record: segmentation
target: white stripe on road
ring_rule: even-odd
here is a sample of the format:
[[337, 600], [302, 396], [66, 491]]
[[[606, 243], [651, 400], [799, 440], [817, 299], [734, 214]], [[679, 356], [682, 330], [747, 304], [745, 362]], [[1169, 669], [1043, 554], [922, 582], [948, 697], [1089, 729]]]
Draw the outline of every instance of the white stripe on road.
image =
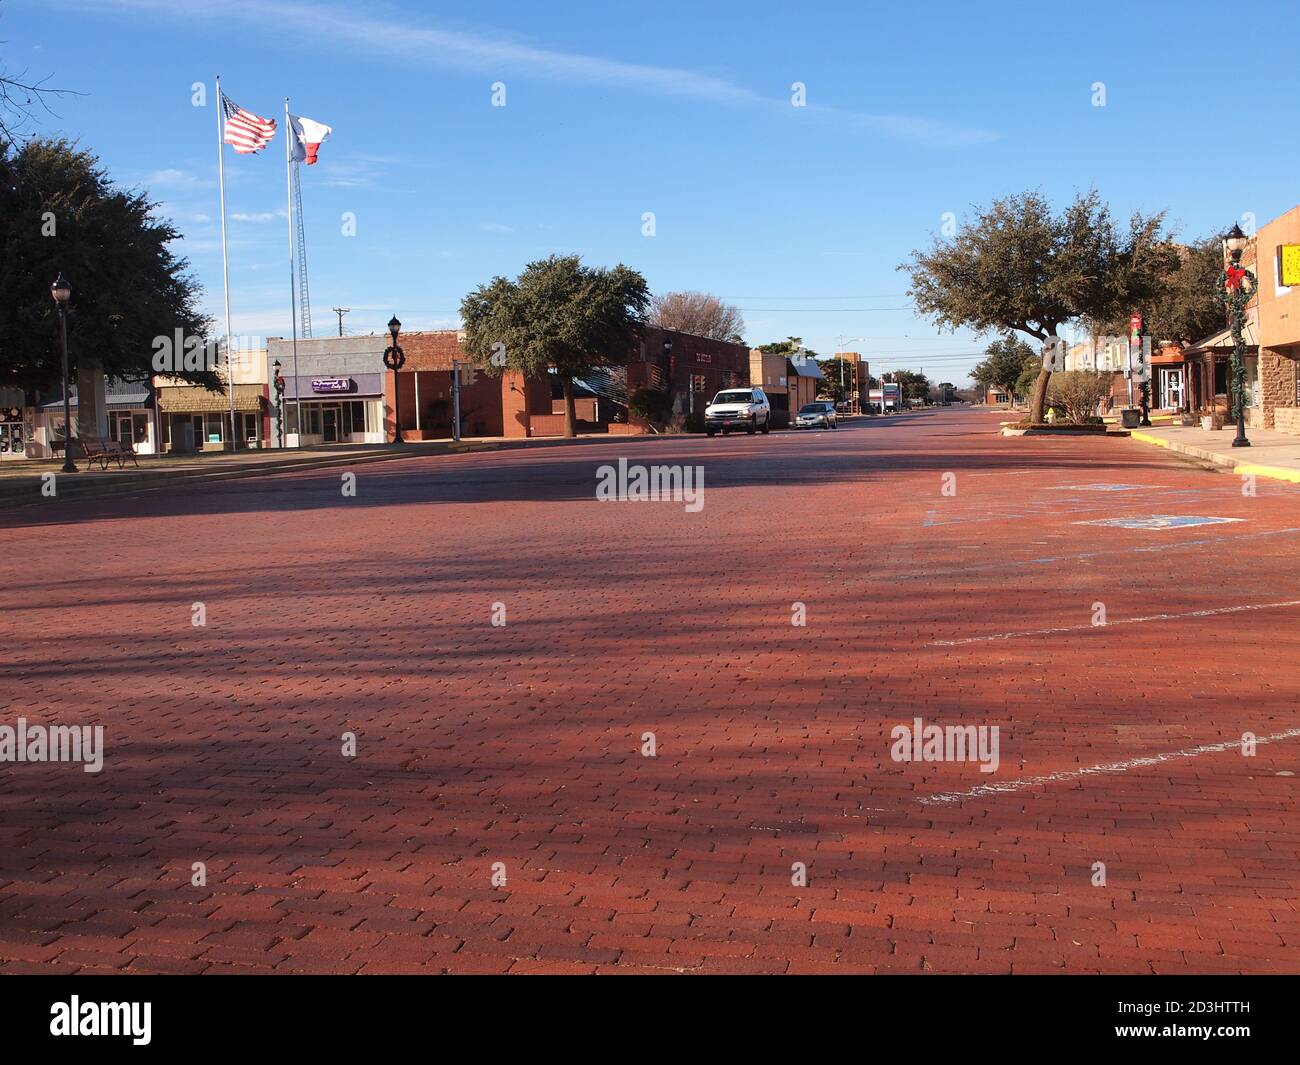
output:
[[931, 641], [927, 646], [936, 647], [948, 647], [1016, 638], [1107, 628], [1111, 626], [1212, 616], [1259, 610], [1300, 606], [1300, 599], [1273, 603], [1241, 605], [1180, 613], [1169, 613], [1114, 620], [1101, 625], [1078, 625], [1014, 631], [950, 640]]
[[[1157, 764], [1171, 760], [1195, 757], [1203, 754], [1220, 752], [1241, 747], [1242, 740], [1233, 740], [1128, 760], [999, 783], [983, 785], [961, 792], [943, 793], [920, 798], [919, 802], [924, 805], [945, 805], [976, 797], [1013, 792], [1032, 787], [1076, 779], [1091, 775], [1120, 773], [1128, 770]], [[1300, 727], [1256, 739], [1256, 744], [1261, 744], [1300, 737]]]

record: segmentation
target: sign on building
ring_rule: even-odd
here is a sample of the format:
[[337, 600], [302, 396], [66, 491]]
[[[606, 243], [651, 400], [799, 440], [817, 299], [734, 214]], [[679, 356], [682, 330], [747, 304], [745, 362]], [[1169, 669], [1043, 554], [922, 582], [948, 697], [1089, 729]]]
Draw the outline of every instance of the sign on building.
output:
[[1279, 264], [1280, 282], [1282, 286], [1287, 287], [1300, 284], [1300, 244], [1280, 245], [1279, 252]]

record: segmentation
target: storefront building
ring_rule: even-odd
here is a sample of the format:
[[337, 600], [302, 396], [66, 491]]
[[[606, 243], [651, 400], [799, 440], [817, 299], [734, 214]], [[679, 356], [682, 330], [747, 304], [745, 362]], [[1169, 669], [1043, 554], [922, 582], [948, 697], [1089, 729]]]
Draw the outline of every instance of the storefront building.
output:
[[232, 425], [231, 410], [233, 393], [235, 448], [241, 450], [268, 447], [269, 411], [265, 348], [249, 347], [232, 350], [230, 361], [233, 389], [226, 385], [226, 364], [223, 350], [216, 355], [216, 373], [221, 382], [220, 390], [213, 390], [159, 374], [154, 379], [164, 451], [176, 453], [206, 452], [231, 450]]
[[1187, 410], [1186, 375], [1186, 355], [1179, 344], [1166, 344], [1151, 355], [1151, 394], [1150, 405], [1152, 410], [1175, 412]]
[[[79, 420], [79, 387], [74, 383], [69, 391], [73, 438], [103, 438], [116, 441], [140, 455], [156, 455], [158, 438], [154, 391], [148, 381], [132, 382], [110, 377], [103, 380], [103, 394], [99, 410], [104, 411], [106, 425], [82, 429]], [[30, 457], [53, 458], [56, 454], [53, 444], [58, 443], [60, 455], [62, 442], [65, 438], [64, 407], [61, 384], [42, 394], [41, 401], [34, 409], [25, 451]]]
[[277, 361], [285, 383], [281, 409], [276, 409], [276, 396], [269, 396], [268, 446], [281, 446], [283, 427], [283, 446], [385, 442], [385, 370], [382, 360], [389, 336], [301, 339], [294, 341], [268, 337], [264, 370], [268, 382], [273, 380]]
[[[213, 391], [198, 385], [169, 384], [158, 387], [158, 404], [165, 452], [184, 453], [229, 450], [231, 435], [231, 398], [227, 390]], [[266, 408], [265, 385], [236, 384], [234, 388], [234, 422], [238, 449], [264, 447]]]

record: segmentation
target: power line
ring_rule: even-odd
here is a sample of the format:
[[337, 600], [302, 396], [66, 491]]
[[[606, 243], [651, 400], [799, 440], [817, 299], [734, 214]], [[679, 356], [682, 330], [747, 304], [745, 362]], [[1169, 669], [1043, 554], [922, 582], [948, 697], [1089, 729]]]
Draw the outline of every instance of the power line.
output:
[[836, 300], [909, 298], [909, 293], [890, 293], [892, 294], [868, 295], [822, 296], [787, 295], [769, 295], [765, 296], [755, 295], [736, 297], [717, 297], [726, 301], [734, 301], [750, 299], [771, 300]]
[[756, 308], [736, 307], [743, 313], [872, 313], [886, 311], [913, 311], [915, 307], [909, 306], [902, 307], [856, 308], [824, 308], [820, 307], [786, 308]]

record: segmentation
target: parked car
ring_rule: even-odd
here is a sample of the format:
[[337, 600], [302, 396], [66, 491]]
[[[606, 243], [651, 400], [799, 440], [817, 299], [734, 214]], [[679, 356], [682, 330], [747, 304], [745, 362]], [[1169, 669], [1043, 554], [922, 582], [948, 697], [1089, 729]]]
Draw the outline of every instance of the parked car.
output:
[[813, 428], [820, 427], [826, 429], [837, 429], [837, 416], [834, 403], [827, 401], [815, 401], [803, 405], [797, 413], [792, 426], [797, 429]]
[[743, 429], [751, 435], [758, 431], [769, 433], [771, 425], [771, 407], [768, 399], [761, 388], [746, 388], [742, 389], [729, 389], [718, 392], [705, 410], [707, 436], [713, 437], [719, 430], [725, 434], [733, 430]]

